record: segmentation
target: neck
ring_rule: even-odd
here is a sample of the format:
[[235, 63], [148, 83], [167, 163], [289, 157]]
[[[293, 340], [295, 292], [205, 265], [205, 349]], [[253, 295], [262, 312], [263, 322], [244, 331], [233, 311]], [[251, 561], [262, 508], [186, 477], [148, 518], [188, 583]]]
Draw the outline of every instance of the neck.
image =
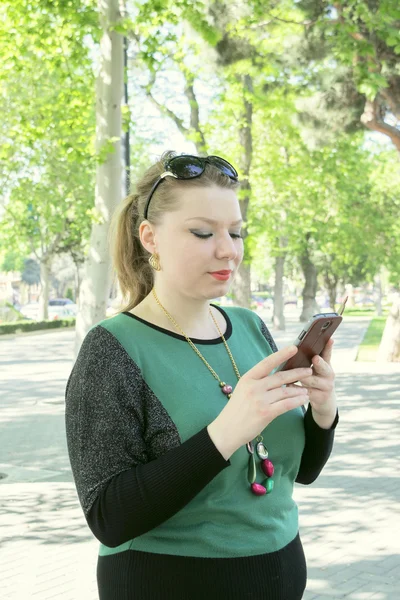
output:
[[[172, 290], [164, 290], [159, 283], [155, 288], [159, 302], [173, 318], [188, 337], [196, 337], [201, 333], [206, 333], [211, 330], [218, 335], [218, 332], [210, 316], [210, 301], [202, 299], [195, 299], [189, 296], [184, 296]], [[149, 305], [154, 314], [163, 315], [170, 326], [174, 326], [173, 325], [155, 299], [153, 292], [151, 292], [148, 297]]]

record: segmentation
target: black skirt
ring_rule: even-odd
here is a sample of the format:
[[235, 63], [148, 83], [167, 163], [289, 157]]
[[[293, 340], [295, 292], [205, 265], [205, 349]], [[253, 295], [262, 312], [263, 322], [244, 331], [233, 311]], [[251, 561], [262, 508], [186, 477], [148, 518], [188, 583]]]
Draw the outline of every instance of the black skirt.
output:
[[307, 576], [306, 561], [299, 533], [295, 539], [279, 551], [255, 556], [232, 558], [200, 558], [150, 553], [132, 550], [108, 556], [99, 556], [97, 567], [97, 580], [100, 600], [215, 600], [225, 598], [232, 600], [301, 600], [306, 586]]

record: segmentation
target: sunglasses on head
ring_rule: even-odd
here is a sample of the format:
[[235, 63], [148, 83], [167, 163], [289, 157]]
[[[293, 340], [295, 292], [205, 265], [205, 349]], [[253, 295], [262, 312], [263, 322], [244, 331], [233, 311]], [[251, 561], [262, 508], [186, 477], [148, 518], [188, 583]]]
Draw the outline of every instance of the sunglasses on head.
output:
[[200, 157], [189, 155], [182, 155], [171, 158], [165, 165], [165, 172], [162, 173], [153, 186], [147, 200], [144, 212], [144, 218], [147, 219], [149, 206], [152, 197], [159, 184], [168, 176], [181, 180], [187, 180], [196, 178], [202, 175], [205, 169], [207, 163], [215, 167], [224, 174], [234, 181], [238, 181], [238, 174], [234, 167], [228, 162], [222, 158], [215, 156]]

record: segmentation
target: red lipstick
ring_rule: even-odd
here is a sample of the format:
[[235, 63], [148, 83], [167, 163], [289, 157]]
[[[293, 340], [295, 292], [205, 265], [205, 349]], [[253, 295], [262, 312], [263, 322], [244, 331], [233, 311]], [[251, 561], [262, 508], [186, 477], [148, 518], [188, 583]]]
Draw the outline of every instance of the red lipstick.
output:
[[211, 272], [210, 275], [211, 275], [215, 278], [221, 281], [227, 281], [230, 277], [232, 271], [228, 270], [225, 270], [221, 271]]

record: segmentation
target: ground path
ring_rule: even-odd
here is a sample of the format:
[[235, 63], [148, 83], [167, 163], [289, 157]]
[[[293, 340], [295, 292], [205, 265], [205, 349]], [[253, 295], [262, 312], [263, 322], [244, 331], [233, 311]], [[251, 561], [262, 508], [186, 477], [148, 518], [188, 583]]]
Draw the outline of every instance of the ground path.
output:
[[[0, 473], [7, 475], [0, 483], [0, 571], [2, 575], [1, 600], [97, 600], [95, 569], [98, 545], [89, 532], [78, 503], [69, 467], [64, 430], [64, 388], [71, 367], [74, 335], [72, 331], [56, 331], [21, 336], [6, 336], [0, 340], [0, 404]], [[308, 563], [308, 585], [304, 600], [324, 600], [330, 598], [345, 598], [349, 600], [400, 600], [400, 484], [398, 473], [400, 406], [400, 365], [383, 365], [353, 362], [368, 321], [364, 318], [347, 318], [337, 332], [333, 363], [336, 371], [340, 416], [333, 455], [319, 479], [311, 486], [296, 486], [295, 497], [299, 505], [301, 533]], [[279, 347], [291, 343], [300, 331], [297, 313], [288, 313], [287, 332], [273, 332]], [[269, 325], [268, 313], [263, 315]]]

